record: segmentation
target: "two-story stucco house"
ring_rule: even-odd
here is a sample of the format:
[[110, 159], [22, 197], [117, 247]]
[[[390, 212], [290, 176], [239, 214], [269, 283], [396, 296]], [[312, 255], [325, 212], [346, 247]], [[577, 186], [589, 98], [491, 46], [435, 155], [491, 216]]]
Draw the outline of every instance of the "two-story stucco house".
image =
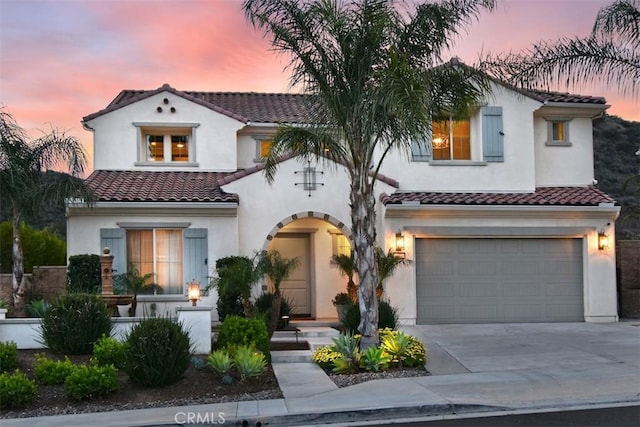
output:
[[[619, 211], [614, 200], [594, 187], [592, 119], [607, 110], [604, 98], [541, 92], [519, 93], [495, 83], [493, 92], [468, 120], [435, 121], [426, 144], [416, 144], [411, 154], [393, 153], [386, 160], [376, 185], [378, 240], [386, 252], [403, 242], [402, 254], [407, 260], [385, 284], [386, 294], [405, 323], [531, 322], [552, 321], [617, 321], [617, 313], [613, 236], [607, 249], [598, 246], [598, 233], [614, 236], [614, 223]], [[304, 95], [286, 94], [183, 92], [166, 85], [154, 90], [123, 90], [106, 108], [83, 118], [84, 127], [94, 133], [94, 171], [87, 181], [100, 198], [93, 208], [68, 205], [68, 255], [100, 252], [106, 245], [112, 249], [115, 270], [123, 273], [131, 262], [143, 272], [153, 272], [164, 294], [144, 297], [145, 304], [154, 303], [157, 311], [172, 313], [177, 305], [187, 305], [185, 283], [195, 280], [205, 285], [214, 271], [215, 259], [231, 255], [251, 255], [258, 250], [276, 248], [286, 256], [298, 256], [303, 262], [283, 287], [297, 314], [317, 318], [337, 318], [331, 300], [347, 283], [330, 257], [349, 250], [348, 178], [343, 166], [283, 159], [272, 186], [267, 183], [262, 172], [271, 137], [280, 123], [305, 123]], [[215, 291], [202, 303], [215, 306]]]

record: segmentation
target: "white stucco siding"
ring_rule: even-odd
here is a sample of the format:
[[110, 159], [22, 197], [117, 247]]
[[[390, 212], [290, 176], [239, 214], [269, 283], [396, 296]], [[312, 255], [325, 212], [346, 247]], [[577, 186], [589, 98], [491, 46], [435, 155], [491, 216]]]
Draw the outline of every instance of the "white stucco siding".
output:
[[[237, 169], [236, 132], [245, 125], [239, 121], [201, 106], [183, 98], [167, 92], [163, 92], [106, 114], [87, 122], [88, 126], [94, 129], [94, 169], [126, 170], [131, 169], [154, 170], [192, 170], [233, 171]], [[194, 125], [192, 139], [192, 161], [188, 165], [164, 165], [159, 167], [152, 164], [140, 165], [139, 150], [141, 146], [139, 128], [133, 123], [155, 124], [167, 126], [173, 124], [179, 126]], [[175, 113], [171, 113], [171, 108], [175, 108]], [[162, 112], [157, 111], [158, 107], [162, 108]], [[163, 103], [166, 97], [168, 104]]]
[[493, 93], [485, 104], [489, 106], [502, 107], [502, 116], [504, 137], [503, 142], [504, 162], [484, 162], [482, 150], [482, 115], [479, 110], [472, 118], [471, 161], [412, 161], [409, 152], [392, 152], [385, 161], [382, 168], [382, 173], [399, 181], [401, 190], [414, 191], [465, 192], [520, 192], [533, 191], [535, 184], [535, 166], [533, 128], [533, 113], [540, 103], [495, 85]]
[[542, 117], [535, 117], [535, 130], [536, 186], [579, 186], [592, 185], [594, 176], [592, 119], [581, 117], [574, 118], [568, 122], [569, 130], [569, 139], [570, 145], [564, 146], [547, 144], [548, 136], [548, 122]]
[[[418, 208], [399, 209], [395, 207], [386, 210], [384, 228], [379, 230], [388, 248], [393, 247], [396, 231], [401, 229], [405, 237], [406, 256], [408, 260], [415, 260], [415, 238], [577, 238], [582, 240], [584, 315], [585, 321], [617, 321], [615, 269], [615, 248], [611, 247], [606, 250], [597, 250], [597, 234], [603, 227], [610, 236], [615, 232], [613, 224], [619, 209], [614, 207], [590, 208], [544, 208], [538, 209], [524, 208], [520, 209], [479, 207], [466, 209], [441, 206], [426, 210]], [[402, 267], [388, 280], [386, 288], [393, 304], [399, 308], [402, 321], [412, 323], [417, 319], [415, 262]]]

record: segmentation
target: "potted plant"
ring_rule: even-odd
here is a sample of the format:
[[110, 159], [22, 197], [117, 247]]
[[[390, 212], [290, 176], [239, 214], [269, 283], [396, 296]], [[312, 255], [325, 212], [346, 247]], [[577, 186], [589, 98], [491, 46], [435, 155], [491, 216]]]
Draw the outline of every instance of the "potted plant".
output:
[[333, 304], [336, 308], [338, 315], [338, 320], [342, 323], [349, 308], [355, 302], [351, 298], [349, 294], [344, 292], [339, 292], [332, 301]]
[[118, 306], [120, 317], [128, 311], [129, 316], [135, 316], [137, 305], [137, 296], [140, 294], [160, 294], [164, 291], [161, 286], [153, 282], [153, 273], [148, 273], [141, 276], [139, 271], [136, 266], [130, 265], [126, 273], [114, 276], [114, 294], [124, 294], [128, 293], [132, 295], [131, 304], [126, 306]]

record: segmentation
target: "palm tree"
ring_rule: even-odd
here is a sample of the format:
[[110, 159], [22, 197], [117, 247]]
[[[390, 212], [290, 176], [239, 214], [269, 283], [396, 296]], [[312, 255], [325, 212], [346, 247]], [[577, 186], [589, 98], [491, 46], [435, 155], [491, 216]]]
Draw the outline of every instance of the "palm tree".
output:
[[519, 53], [508, 53], [489, 60], [490, 68], [496, 76], [517, 86], [528, 88], [540, 86], [544, 87], [552, 85], [573, 86], [593, 82], [603, 82], [607, 84], [615, 84], [621, 94], [629, 93], [635, 96], [640, 95], [640, 3], [636, 0], [617, 0], [610, 5], [600, 9], [591, 32], [587, 37], [563, 38], [553, 41], [540, 41], [532, 47]]
[[460, 29], [479, 17], [481, 10], [495, 8], [495, 0], [446, 0], [403, 8], [391, 0], [363, 0], [348, 2], [336, 0], [244, 0], [243, 7], [247, 19], [257, 28], [269, 35], [274, 49], [290, 57], [291, 86], [300, 84], [309, 96], [308, 126], [282, 126], [275, 136], [265, 164], [265, 176], [270, 183], [284, 154], [292, 154], [295, 158], [312, 159], [343, 165], [347, 170], [351, 185], [349, 198], [353, 247], [356, 267], [360, 281], [358, 292], [363, 349], [377, 344], [378, 305], [375, 290], [378, 281], [374, 248], [376, 240], [374, 187], [378, 173], [387, 154], [394, 149], [409, 153], [412, 141], [420, 141], [429, 132], [432, 115], [443, 116], [477, 101], [489, 87], [483, 76], [468, 67], [460, 67], [454, 62], [444, 63], [441, 54], [451, 46]]
[[282, 300], [282, 294], [280, 288], [282, 281], [288, 278], [299, 265], [300, 261], [298, 257], [292, 258], [285, 258], [276, 250], [262, 251], [259, 257], [258, 266], [258, 270], [267, 276], [271, 281], [274, 291], [271, 310], [271, 317], [269, 325], [269, 336], [272, 336], [278, 324]]
[[379, 301], [380, 300], [384, 291], [383, 283], [386, 278], [392, 276], [396, 269], [400, 264], [404, 264], [405, 260], [396, 256], [391, 249], [386, 255], [381, 247], [376, 247], [376, 259], [378, 271], [378, 283], [376, 289], [376, 295]]
[[[12, 250], [13, 270], [13, 303], [16, 308], [22, 307], [22, 298], [25, 290], [23, 256], [20, 232], [20, 225], [25, 215], [36, 213], [44, 206], [63, 204], [66, 198], [72, 197], [90, 204], [93, 199], [92, 192], [80, 177], [85, 171], [86, 157], [81, 144], [76, 138], [55, 130], [37, 139], [29, 141], [25, 131], [19, 126], [9, 112], [2, 108], [0, 112], [0, 188], [2, 188], [2, 203], [6, 204], [11, 210], [13, 230], [13, 246]], [[45, 171], [65, 165], [69, 174], [56, 181], [44, 181], [43, 176]]]
[[332, 260], [338, 267], [342, 275], [347, 276], [348, 280], [347, 287], [347, 292], [349, 296], [354, 303], [357, 301], [357, 287], [354, 281], [353, 282], [353, 277], [356, 273], [356, 269], [353, 250], [349, 255], [343, 254], [333, 255]]

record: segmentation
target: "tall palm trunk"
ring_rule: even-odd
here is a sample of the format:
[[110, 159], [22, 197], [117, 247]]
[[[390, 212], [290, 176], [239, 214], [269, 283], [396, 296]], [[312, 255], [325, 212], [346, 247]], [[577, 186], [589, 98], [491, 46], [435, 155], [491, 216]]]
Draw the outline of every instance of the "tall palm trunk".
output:
[[21, 216], [14, 210], [13, 218], [14, 219], [12, 224], [13, 228], [12, 261], [13, 259], [13, 278], [12, 282], [13, 290], [13, 304], [15, 309], [21, 309], [22, 307], [24, 291], [24, 270], [23, 253], [20, 235], [20, 220]]
[[367, 171], [353, 170], [354, 174], [359, 175], [353, 177], [350, 196], [353, 242], [355, 249], [355, 264], [360, 280], [360, 284], [358, 288], [358, 298], [361, 320], [358, 329], [362, 335], [361, 346], [363, 350], [378, 344], [379, 340], [377, 328], [378, 324], [378, 301], [375, 290], [378, 282], [375, 253], [375, 199], [371, 187], [368, 183]]

